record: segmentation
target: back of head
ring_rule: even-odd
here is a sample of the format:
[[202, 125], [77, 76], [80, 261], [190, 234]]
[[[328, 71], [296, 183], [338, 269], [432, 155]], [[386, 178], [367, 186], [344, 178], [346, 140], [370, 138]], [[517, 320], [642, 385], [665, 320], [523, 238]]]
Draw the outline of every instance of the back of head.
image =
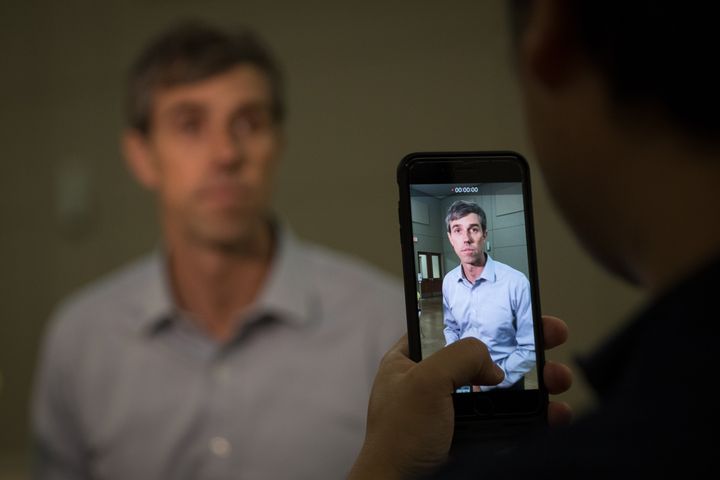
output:
[[[620, 107], [661, 112], [678, 128], [698, 139], [715, 142], [720, 132], [720, 117], [717, 113], [720, 108], [720, 70], [715, 67], [715, 60], [720, 42], [716, 31], [720, 4], [711, 1], [691, 0], [681, 2], [668, 0], [582, 0], [564, 2], [577, 29], [576, 37], [589, 58], [603, 72], [613, 98]], [[533, 0], [513, 0], [511, 13], [516, 30], [521, 30]]]
[[[513, 0], [511, 12], [515, 30], [530, 134], [538, 160], [553, 197], [580, 240], [605, 267], [631, 281], [658, 290], [719, 248], [720, 230], [705, 221], [696, 205], [717, 205], [720, 176], [720, 89], [720, 72], [714, 64], [720, 40], [715, 32], [720, 3], [695, 0], [681, 2], [666, 0]], [[693, 231], [680, 254], [667, 255], [668, 222], [675, 231]], [[668, 199], [668, 192], [673, 192], [673, 200], [658, 208], [657, 199]]]

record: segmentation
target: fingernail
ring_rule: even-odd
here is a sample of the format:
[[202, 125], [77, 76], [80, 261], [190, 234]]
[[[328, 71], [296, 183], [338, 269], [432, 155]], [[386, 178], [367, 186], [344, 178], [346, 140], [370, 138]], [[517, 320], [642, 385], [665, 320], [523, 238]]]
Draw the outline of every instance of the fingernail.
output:
[[494, 368], [496, 373], [497, 378], [499, 379], [498, 383], [502, 381], [504, 378], [504, 371], [496, 364], [494, 364]]

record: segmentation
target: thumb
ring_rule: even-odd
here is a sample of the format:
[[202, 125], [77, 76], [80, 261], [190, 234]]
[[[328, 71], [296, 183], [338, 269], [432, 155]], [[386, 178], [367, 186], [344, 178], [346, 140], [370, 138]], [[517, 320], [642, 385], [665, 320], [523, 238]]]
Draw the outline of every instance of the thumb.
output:
[[492, 361], [487, 348], [479, 339], [469, 337], [453, 343], [439, 350], [425, 359], [420, 363], [426, 368], [442, 372], [442, 376], [447, 383], [447, 387], [451, 392], [463, 385], [496, 385], [504, 379], [504, 372]]

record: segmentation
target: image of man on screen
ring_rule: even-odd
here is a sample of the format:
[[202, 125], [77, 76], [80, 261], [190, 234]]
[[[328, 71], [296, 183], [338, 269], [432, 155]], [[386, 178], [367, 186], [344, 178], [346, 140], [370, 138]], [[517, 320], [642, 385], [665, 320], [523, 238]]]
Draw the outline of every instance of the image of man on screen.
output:
[[524, 377], [535, 365], [535, 350], [529, 280], [523, 273], [490, 257], [485, 251], [487, 236], [487, 216], [477, 203], [459, 200], [449, 207], [446, 218], [448, 238], [461, 264], [447, 273], [442, 282], [444, 333], [447, 345], [466, 337], [476, 337], [486, 344], [493, 360], [505, 372], [505, 379], [497, 387], [504, 388], [524, 389]]

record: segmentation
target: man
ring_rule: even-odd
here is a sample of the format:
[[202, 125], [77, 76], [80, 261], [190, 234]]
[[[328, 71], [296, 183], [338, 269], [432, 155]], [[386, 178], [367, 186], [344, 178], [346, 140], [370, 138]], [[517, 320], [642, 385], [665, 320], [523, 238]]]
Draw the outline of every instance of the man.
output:
[[[717, 476], [716, 445], [712, 440], [720, 427], [716, 396], [711, 393], [720, 335], [720, 319], [716, 302], [720, 284], [720, 226], [716, 211], [720, 201], [720, 107], [719, 72], [711, 60], [720, 47], [717, 32], [718, 6], [716, 2], [673, 2], [665, 0], [603, 1], [528, 0], [514, 2], [517, 60], [531, 140], [554, 199], [585, 246], [608, 269], [647, 289], [650, 303], [594, 356], [582, 362], [587, 378], [598, 394], [598, 407], [584, 418], [531, 443], [507, 457], [493, 459], [480, 447], [436, 473], [441, 478], [623, 478], [638, 475], [662, 478], [681, 472], [681, 476]], [[446, 460], [452, 429], [451, 387], [472, 381], [495, 385], [501, 378], [482, 346], [476, 339], [464, 339], [414, 365], [400, 343], [386, 355], [377, 377], [370, 403], [366, 441], [351, 478], [406, 478], [431, 472]]]
[[139, 181], [156, 194], [163, 237], [160, 250], [80, 291], [64, 304], [53, 317], [44, 348], [35, 391], [33, 429], [37, 445], [36, 476], [42, 479], [225, 479], [340, 478], [346, 474], [362, 442], [367, 396], [381, 355], [404, 330], [402, 291], [395, 281], [364, 264], [297, 239], [270, 211], [271, 187], [284, 142], [282, 126], [285, 109], [280, 71], [268, 51], [249, 33], [230, 34], [194, 23], [171, 29], [146, 48], [131, 70], [128, 92], [128, 127], [123, 139], [128, 165]]
[[[487, 220], [485, 212], [477, 203], [458, 200], [449, 207], [446, 218], [448, 239], [460, 261], [460, 265], [446, 274], [443, 283], [444, 334], [448, 345], [462, 338], [474, 337], [482, 341], [488, 348], [492, 359], [504, 372], [504, 380], [496, 387], [524, 389], [524, 375], [534, 367], [535, 347], [529, 282], [525, 275], [509, 266], [494, 260], [484, 251], [487, 235]], [[490, 387], [482, 386], [479, 390], [485, 390]]]

